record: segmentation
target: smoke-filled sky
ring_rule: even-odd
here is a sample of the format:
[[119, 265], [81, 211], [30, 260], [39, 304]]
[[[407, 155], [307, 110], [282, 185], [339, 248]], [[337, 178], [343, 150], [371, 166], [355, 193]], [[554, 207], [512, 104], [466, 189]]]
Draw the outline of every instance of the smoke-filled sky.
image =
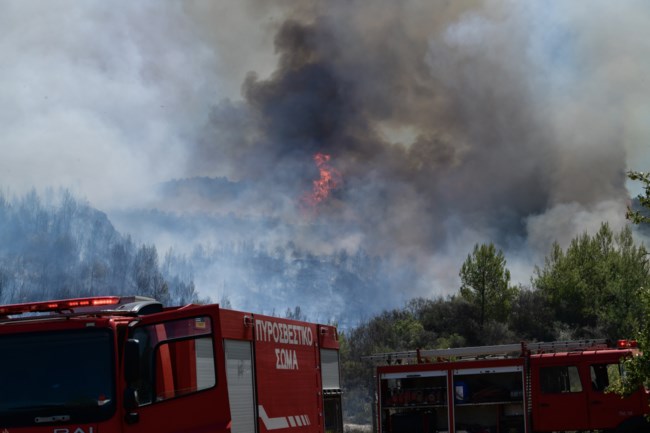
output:
[[[1, 0], [0, 5], [0, 151], [0, 188], [16, 195], [32, 188], [67, 187], [107, 213], [136, 207], [276, 217], [298, 228], [288, 240], [283, 232], [268, 234], [268, 241], [293, 242], [324, 251], [360, 248], [419, 266], [422, 278], [413, 295], [456, 291], [459, 266], [476, 243], [493, 242], [503, 249], [515, 279], [527, 284], [533, 264], [540, 264], [555, 239], [563, 243], [607, 220], [615, 229], [625, 223], [626, 170], [650, 170], [650, 4], [645, 0], [560, 0], [541, 2], [506, 0], [375, 0], [219, 0], [155, 1]], [[162, 182], [199, 176], [224, 178], [250, 186], [229, 210], [191, 195], [162, 201], [155, 191]], [[330, 196], [307, 213], [300, 202], [320, 174], [312, 156], [326, 153], [340, 178]]]

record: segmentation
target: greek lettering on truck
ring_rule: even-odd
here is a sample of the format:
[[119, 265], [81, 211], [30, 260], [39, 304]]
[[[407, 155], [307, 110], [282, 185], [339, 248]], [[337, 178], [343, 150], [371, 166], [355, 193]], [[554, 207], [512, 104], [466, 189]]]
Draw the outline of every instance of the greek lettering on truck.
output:
[[0, 306], [0, 433], [136, 433], [209, 432], [250, 433], [285, 432], [342, 433], [341, 397], [338, 335], [335, 327], [223, 309], [216, 304], [166, 307], [150, 298], [110, 296], [17, 304]]

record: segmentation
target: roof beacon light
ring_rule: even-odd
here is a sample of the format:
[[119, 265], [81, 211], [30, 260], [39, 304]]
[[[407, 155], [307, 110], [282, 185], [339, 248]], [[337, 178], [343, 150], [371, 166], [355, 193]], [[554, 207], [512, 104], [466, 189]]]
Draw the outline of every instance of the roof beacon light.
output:
[[617, 347], [618, 349], [637, 348], [638, 346], [637, 341], [635, 340], [618, 340], [617, 343]]
[[108, 305], [116, 305], [120, 303], [120, 297], [113, 296], [107, 297], [98, 297], [80, 298], [56, 301], [51, 301], [17, 304], [0, 306], [0, 316], [16, 315], [26, 313], [57, 312], [78, 308], [91, 307], [96, 307]]

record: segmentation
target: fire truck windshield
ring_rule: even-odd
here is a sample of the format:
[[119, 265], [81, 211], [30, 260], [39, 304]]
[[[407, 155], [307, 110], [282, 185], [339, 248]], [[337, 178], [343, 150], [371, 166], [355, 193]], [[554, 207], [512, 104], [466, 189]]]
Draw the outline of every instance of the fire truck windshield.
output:
[[108, 329], [85, 328], [74, 330], [4, 335], [0, 334], [0, 428], [36, 425], [48, 425], [97, 422], [109, 418], [115, 412], [114, 370], [112, 334]]

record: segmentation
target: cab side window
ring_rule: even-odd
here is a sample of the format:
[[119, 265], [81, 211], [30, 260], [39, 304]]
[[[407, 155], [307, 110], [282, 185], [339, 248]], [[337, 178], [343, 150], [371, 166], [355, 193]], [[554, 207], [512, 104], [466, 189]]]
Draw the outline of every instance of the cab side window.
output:
[[577, 366], [553, 366], [551, 367], [542, 367], [540, 370], [540, 386], [542, 393], [548, 394], [557, 393], [565, 393], [582, 392], [583, 389]]
[[620, 379], [621, 375], [621, 368], [620, 364], [615, 363], [613, 364], [594, 364], [590, 366], [590, 373], [592, 390], [601, 392], [606, 390], [606, 389], [611, 383]]
[[140, 378], [135, 386], [139, 406], [191, 394], [215, 386], [216, 380], [211, 321], [209, 317], [200, 317], [196, 318], [183, 319], [135, 328], [131, 337], [139, 341], [140, 357]]

